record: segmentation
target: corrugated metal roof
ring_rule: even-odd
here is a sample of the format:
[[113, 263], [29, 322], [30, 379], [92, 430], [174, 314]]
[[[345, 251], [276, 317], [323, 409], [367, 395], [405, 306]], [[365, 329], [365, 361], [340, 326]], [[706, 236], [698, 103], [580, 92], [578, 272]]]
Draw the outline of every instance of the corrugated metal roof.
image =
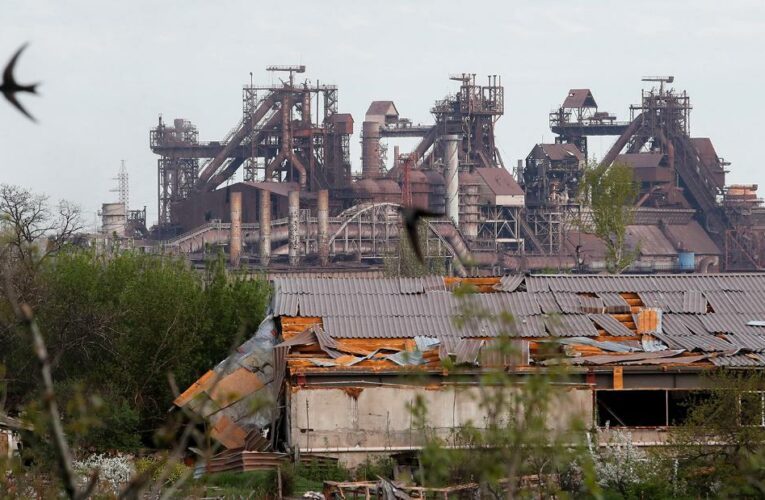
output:
[[713, 352], [722, 352], [735, 350], [735, 346], [731, 343], [709, 334], [701, 335], [669, 335], [655, 334], [655, 336], [664, 342], [671, 348], [682, 348], [690, 351]]
[[537, 293], [534, 295], [543, 313], [548, 314], [562, 313], [560, 306], [556, 302], [554, 294], [550, 293]]
[[752, 326], [747, 325], [748, 321], [759, 318], [753, 318], [751, 314], [736, 314], [714, 313], [715, 314], [698, 315], [699, 320], [710, 333], [735, 333], [762, 334], [762, 330]]
[[[662, 329], [662, 333], [672, 336], [685, 336], [692, 335], [692, 333], [680, 315], [667, 314], [663, 318]], [[701, 328], [700, 334], [705, 334], [707, 333], [705, 329]]]
[[524, 279], [524, 275], [520, 274], [514, 275], [506, 275], [501, 277], [499, 285], [495, 286], [496, 290], [507, 292], [515, 292], [520, 285]]
[[743, 273], [739, 274], [679, 275], [539, 275], [527, 277], [525, 281], [529, 292], [555, 291], [566, 292], [632, 292], [655, 291], [682, 292], [688, 290], [711, 291], [760, 291], [765, 290], [765, 274]]
[[590, 317], [594, 322], [597, 325], [604, 330], [610, 335], [618, 337], [628, 337], [636, 335], [623, 324], [608, 314], [591, 314]]
[[585, 315], [572, 315], [562, 315], [545, 317], [544, 321], [547, 329], [551, 336], [561, 337], [590, 336], [598, 336], [598, 332], [589, 318]]
[[710, 360], [715, 366], [734, 367], [750, 367], [765, 366], [765, 355], [754, 353], [748, 353], [744, 354], [739, 354], [727, 356], [718, 356], [710, 358]]
[[564, 313], [580, 313], [581, 305], [579, 298], [575, 293], [561, 292], [554, 292], [553, 295], [560, 309]]
[[678, 312], [694, 314], [706, 314], [708, 305], [707, 301], [703, 293], [698, 290], [686, 290], [682, 296], [682, 311], [672, 311], [674, 312]]
[[511, 336], [528, 337], [543, 337], [547, 335], [544, 321], [542, 316], [517, 316], [512, 318], [512, 322], [508, 325], [500, 324], [501, 331]]
[[765, 335], [760, 334], [742, 333], [735, 333], [733, 334], [729, 334], [724, 337], [736, 348], [740, 348], [757, 352], [761, 352], [765, 351]]
[[478, 365], [478, 358], [480, 351], [484, 344], [484, 340], [462, 339], [456, 344], [455, 353], [454, 351], [456, 364], [471, 364]]
[[596, 295], [601, 298], [605, 307], [607, 313], [631, 313], [631, 307], [620, 294], [613, 292], [600, 292]]
[[603, 300], [599, 297], [593, 297], [585, 295], [579, 295], [578, 298], [580, 304], [580, 308], [579, 312], [586, 313], [599, 314], [605, 312], [605, 306]]

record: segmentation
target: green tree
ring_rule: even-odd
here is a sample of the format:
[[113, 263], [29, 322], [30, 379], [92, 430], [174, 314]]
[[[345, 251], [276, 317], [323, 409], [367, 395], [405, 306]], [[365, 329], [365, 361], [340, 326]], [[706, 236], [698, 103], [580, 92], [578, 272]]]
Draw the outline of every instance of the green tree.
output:
[[688, 416], [684, 423], [672, 429], [669, 440], [669, 458], [677, 462], [679, 481], [685, 491], [692, 495], [707, 496], [711, 494], [719, 498], [762, 498], [765, 494], [765, 402], [765, 377], [760, 371], [748, 370], [744, 371], [718, 371], [707, 376], [710, 391], [698, 394], [688, 404]]
[[[165, 422], [174, 396], [167, 377], [172, 373], [178, 386], [185, 387], [227, 355], [235, 339], [252, 335], [265, 314], [271, 291], [266, 280], [229, 275], [220, 259], [211, 263], [206, 274], [194, 271], [185, 260], [125, 252], [108, 257], [73, 249], [46, 260], [38, 271], [35, 293], [39, 298], [35, 311], [49, 351], [54, 379], [61, 392], [61, 406], [74, 421], [81, 421], [78, 415], [87, 414], [104, 417], [103, 424], [119, 427], [116, 432], [139, 434], [148, 445], [154, 430]], [[17, 409], [36, 398], [40, 387], [38, 370], [26, 331], [15, 327], [13, 318], [6, 315], [7, 335], [0, 336], [0, 359], [7, 367], [8, 406]], [[86, 433], [96, 429], [107, 433], [96, 421], [89, 426], [72, 429]], [[133, 447], [131, 443], [117, 436], [107, 439], [118, 446]], [[114, 409], [116, 417], [109, 422], [101, 407]], [[87, 397], [83, 398], [71, 387], [87, 388]], [[10, 309], [6, 301], [0, 299], [0, 312]], [[83, 443], [94, 440], [83, 438]]]
[[609, 167], [595, 164], [591, 164], [586, 167], [583, 179], [581, 197], [584, 203], [591, 208], [592, 228], [596, 236], [602, 240], [606, 248], [606, 268], [611, 273], [619, 273], [628, 267], [636, 258], [638, 254], [637, 249], [627, 249], [626, 238], [627, 226], [632, 222], [634, 215], [633, 206], [639, 191], [639, 187], [629, 166], [616, 163]]

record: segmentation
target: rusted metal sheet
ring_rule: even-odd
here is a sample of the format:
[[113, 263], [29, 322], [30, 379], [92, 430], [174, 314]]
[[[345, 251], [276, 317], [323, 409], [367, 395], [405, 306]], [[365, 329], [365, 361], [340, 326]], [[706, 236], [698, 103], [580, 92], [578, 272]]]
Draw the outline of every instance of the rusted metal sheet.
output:
[[638, 334], [647, 334], [662, 333], [662, 310], [657, 308], [642, 308], [636, 315], [636, 329]]
[[604, 330], [610, 335], [617, 337], [629, 337], [635, 335], [635, 333], [613, 317], [607, 314], [594, 314], [589, 316], [594, 322], [598, 326]]

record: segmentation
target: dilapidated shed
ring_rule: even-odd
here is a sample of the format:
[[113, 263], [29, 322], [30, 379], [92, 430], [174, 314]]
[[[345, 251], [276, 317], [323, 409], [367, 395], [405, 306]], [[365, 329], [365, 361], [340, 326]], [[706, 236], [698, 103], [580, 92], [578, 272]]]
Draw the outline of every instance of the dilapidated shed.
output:
[[[421, 397], [430, 408], [428, 427], [445, 434], [467, 422], [481, 422], [483, 411], [472, 393], [478, 389], [476, 374], [499, 367], [523, 377], [528, 372], [562, 364], [569, 367], [570, 377], [558, 416], [578, 415], [591, 424], [630, 427], [637, 443], [660, 443], [668, 426], [682, 418], [688, 396], [705, 387], [703, 373], [719, 366], [758, 369], [765, 366], [765, 274], [713, 274], [705, 275], [580, 275], [512, 276], [481, 278], [281, 278], [273, 280], [272, 315], [263, 323], [257, 335], [178, 398], [176, 405], [201, 408], [201, 401], [213, 402], [204, 413], [213, 426], [213, 436], [228, 448], [330, 454], [353, 464], [372, 454], [416, 450], [423, 442], [413, 427], [409, 403]], [[501, 338], [509, 338], [516, 348], [511, 356], [498, 356], [492, 346]], [[274, 404], [253, 414], [244, 410], [266, 394]], [[454, 293], [456, 288], [468, 286], [476, 293]]]

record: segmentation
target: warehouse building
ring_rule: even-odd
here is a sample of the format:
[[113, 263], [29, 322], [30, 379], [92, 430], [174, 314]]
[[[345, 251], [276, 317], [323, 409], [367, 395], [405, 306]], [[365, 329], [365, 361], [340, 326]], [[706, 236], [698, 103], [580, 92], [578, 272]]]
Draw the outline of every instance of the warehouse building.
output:
[[[717, 367], [760, 369], [765, 365], [765, 274], [713, 274], [705, 275], [551, 275], [478, 278], [443, 278], [327, 279], [290, 277], [274, 279], [273, 311], [256, 335], [179, 397], [175, 404], [203, 411], [212, 426], [212, 436], [230, 450], [253, 450], [329, 454], [351, 464], [363, 461], [369, 454], [413, 452], [423, 444], [421, 432], [416, 431], [409, 406], [415, 398], [423, 398], [429, 410], [427, 426], [443, 438], [468, 421], [478, 426], [485, 419], [476, 396], [479, 374], [500, 368], [517, 375], [519, 384], [528, 373], [565, 365], [567, 377], [563, 394], [555, 401], [557, 421], [548, 422], [552, 429], [573, 415], [592, 425], [630, 428], [633, 439], [640, 444], [662, 444], [668, 427], [682, 420], [688, 397], [706, 388], [705, 373]], [[275, 404], [254, 414], [246, 410], [265, 395]], [[515, 347], [510, 354], [499, 354], [492, 346], [507, 338]], [[476, 293], [456, 294], [455, 290], [469, 287]]]

